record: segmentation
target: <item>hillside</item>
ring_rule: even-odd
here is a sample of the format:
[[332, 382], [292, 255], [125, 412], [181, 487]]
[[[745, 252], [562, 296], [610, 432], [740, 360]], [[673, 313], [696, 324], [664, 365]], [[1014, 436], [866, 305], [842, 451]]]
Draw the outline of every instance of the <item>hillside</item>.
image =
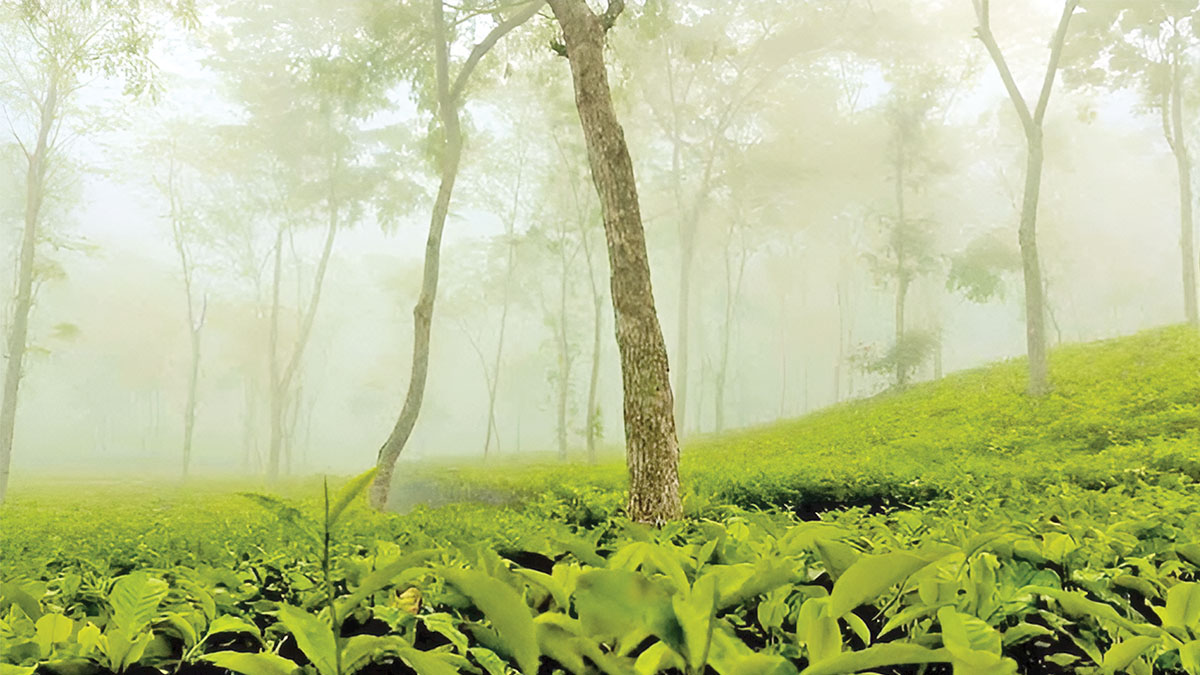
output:
[[[1054, 392], [1036, 400], [1025, 395], [1025, 361], [1015, 359], [824, 410], [801, 418], [752, 429], [694, 439], [684, 445], [681, 461], [682, 479], [692, 510], [710, 503], [789, 508], [802, 512], [839, 505], [876, 504], [918, 500], [955, 492], [966, 481], [1018, 481], [1031, 487], [1067, 481], [1091, 488], [1116, 484], [1135, 476], [1153, 479], [1158, 475], [1200, 477], [1200, 334], [1181, 325], [1116, 339], [1058, 347], [1050, 353]], [[566, 499], [615, 506], [625, 473], [619, 461], [593, 466], [551, 464], [511, 467], [501, 472], [494, 466], [416, 472], [409, 480], [417, 485], [436, 480], [448, 493], [471, 500], [546, 499], [547, 492]]]

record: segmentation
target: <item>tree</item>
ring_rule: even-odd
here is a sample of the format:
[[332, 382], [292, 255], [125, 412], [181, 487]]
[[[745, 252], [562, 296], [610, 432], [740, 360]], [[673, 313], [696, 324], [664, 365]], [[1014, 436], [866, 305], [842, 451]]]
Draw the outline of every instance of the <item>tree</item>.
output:
[[604, 57], [605, 36], [624, 8], [624, 0], [610, 0], [603, 15], [592, 11], [585, 0], [547, 0], [562, 31], [564, 53], [569, 61], [579, 115], [594, 183], [600, 200], [609, 254], [616, 335], [622, 370], [627, 463], [630, 479], [628, 514], [633, 521], [658, 523], [676, 519], [682, 516], [678, 476], [678, 451], [667, 355], [653, 297], [647, 252], [633, 167], [622, 129], [613, 107]]
[[1043, 142], [1043, 123], [1059, 65], [1069, 25], [1079, 0], [1066, 0], [1056, 31], [1052, 39], [1049, 58], [1038, 98], [1032, 110], [1017, 85], [1006, 60], [991, 30], [990, 0], [972, 0], [978, 22], [976, 34], [984, 45], [1000, 76], [1013, 106], [1020, 120], [1026, 142], [1027, 160], [1018, 238], [1021, 250], [1024, 282], [1029, 380], [1028, 390], [1031, 395], [1039, 396], [1048, 392], [1050, 387], [1047, 352], [1045, 293], [1037, 245], [1037, 215], [1044, 155]]
[[1187, 84], [1193, 60], [1191, 53], [1200, 43], [1200, 3], [1196, 0], [1174, 0], [1170, 2], [1117, 1], [1090, 4], [1079, 25], [1078, 37], [1065, 57], [1069, 69], [1063, 75], [1068, 84], [1106, 86], [1115, 89], [1132, 87], [1140, 91], [1145, 106], [1160, 116], [1164, 138], [1175, 160], [1178, 179], [1181, 265], [1184, 313], [1189, 324], [1200, 325], [1197, 298], [1194, 203], [1192, 179], [1192, 162], [1187, 140], [1186, 99], [1190, 90]]
[[[543, 0], [534, 0], [519, 6], [508, 18], [500, 20], [483, 39], [473, 47], [455, 76], [451, 77], [450, 53], [455, 38], [447, 28], [446, 7], [442, 0], [431, 0], [434, 85], [433, 108], [436, 114], [437, 159], [440, 171], [439, 187], [432, 211], [426, 246], [421, 290], [413, 311], [414, 333], [411, 373], [407, 393], [396, 423], [378, 453], [376, 474], [369, 492], [369, 501], [373, 508], [382, 509], [387, 503], [395, 463], [411, 436], [421, 409], [429, 368], [430, 336], [439, 275], [441, 240], [462, 155], [463, 137], [460, 113], [466, 88], [481, 59], [507, 34], [527, 21], [544, 5]], [[471, 14], [473, 8], [461, 7], [457, 10], [464, 15]], [[455, 20], [452, 25], [458, 26], [461, 21]]]
[[[70, 135], [69, 123], [79, 114], [74, 103], [91, 75], [121, 74], [128, 94], [142, 94], [152, 89], [153, 65], [149, 55], [153, 32], [152, 14], [135, 2], [81, 2], [77, 0], [45, 0], [6, 4], [0, 11], [0, 35], [5, 67], [13, 85], [4, 110], [15, 141], [20, 147], [25, 166], [24, 213], [12, 314], [7, 337], [7, 362], [0, 406], [0, 504], [5, 500], [11, 463], [19, 392], [28, 342], [30, 316], [33, 308], [38, 261], [37, 244], [43, 240], [43, 211], [54, 177], [65, 161], [63, 147]], [[181, 3], [170, 7], [186, 24], [194, 20], [189, 4]]]
[[207, 304], [206, 296], [198, 303], [194, 286], [196, 262], [192, 249], [195, 230], [194, 214], [187, 205], [183, 194], [182, 173], [176, 143], [172, 142], [169, 150], [166, 183], [159, 186], [169, 202], [168, 218], [171, 226], [172, 240], [179, 261], [186, 305], [190, 350], [187, 391], [183, 414], [184, 425], [182, 447], [181, 472], [184, 479], [188, 476], [191, 458], [196, 415], [198, 382], [201, 357], [201, 334], [205, 323]]

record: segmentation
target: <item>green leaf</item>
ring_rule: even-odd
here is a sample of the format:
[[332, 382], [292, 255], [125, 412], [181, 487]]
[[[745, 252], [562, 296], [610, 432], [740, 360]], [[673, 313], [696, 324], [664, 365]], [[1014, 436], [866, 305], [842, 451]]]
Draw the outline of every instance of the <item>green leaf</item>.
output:
[[797, 627], [796, 634], [798, 642], [807, 649], [810, 663], [817, 663], [833, 658], [842, 652], [843, 645], [842, 636], [837, 620], [830, 613], [830, 598], [810, 598], [801, 605], [797, 619]]
[[37, 669], [37, 666], [28, 666], [26, 667], [0, 663], [0, 675], [33, 675]]
[[337, 668], [337, 656], [338, 646], [332, 629], [318, 617], [289, 605], [281, 605], [278, 614], [280, 621], [296, 640], [298, 646], [322, 675], [339, 675]]
[[540, 655], [537, 643], [535, 630], [530, 610], [520, 595], [510, 586], [482, 572], [455, 568], [443, 568], [438, 571], [444, 579], [469, 598], [472, 602], [488, 619], [499, 634], [509, 652], [525, 675], [533, 675], [537, 672]]
[[222, 615], [213, 620], [209, 625], [208, 630], [209, 636], [221, 633], [248, 633], [261, 638], [261, 632], [257, 625], [238, 617], [230, 615]]
[[0, 610], [4, 609], [11, 604], [17, 605], [31, 619], [36, 620], [42, 616], [42, 610], [38, 599], [25, 589], [12, 582], [0, 583]]
[[441, 659], [438, 654], [423, 652], [410, 647], [399, 650], [400, 657], [419, 675], [458, 675], [459, 670], [447, 662]]
[[364, 491], [376, 474], [377, 468], [373, 468], [349, 480], [338, 492], [327, 512], [326, 527], [332, 528], [352, 501]]
[[292, 675], [300, 671], [299, 666], [287, 659], [270, 652], [247, 653], [228, 651], [222, 651], [205, 654], [202, 659], [222, 668], [244, 675]]
[[43, 658], [47, 658], [51, 654], [53, 645], [67, 641], [70, 637], [75, 623], [69, 618], [56, 614], [46, 614], [39, 619], [35, 625], [36, 636], [35, 640], [42, 654]]
[[684, 640], [682, 628], [679, 624], [671, 604], [671, 595], [660, 585], [636, 572], [624, 570], [591, 570], [579, 576], [574, 597], [575, 608], [586, 632], [601, 641], [619, 638], [639, 628], [660, 638], [672, 648], [682, 652]]
[[672, 606], [678, 621], [683, 630], [687, 662], [692, 672], [700, 672], [706, 662], [711, 642], [718, 595], [716, 575], [709, 573], [698, 579], [688, 593], [676, 593], [672, 598]]
[[1177, 584], [1168, 590], [1164, 618], [1167, 625], [1194, 629], [1200, 627], [1200, 584], [1191, 582]]
[[381, 656], [388, 655], [400, 655], [403, 650], [411, 649], [411, 645], [406, 641], [398, 636], [355, 635], [346, 640], [342, 653], [342, 670], [345, 675], [353, 673], [369, 665]]
[[859, 651], [843, 653], [827, 661], [809, 666], [799, 675], [837, 675], [843, 673], [852, 673], [884, 666], [947, 662], [951, 659], [950, 651], [943, 649], [933, 650], [915, 644], [899, 643], [888, 643], [871, 647]]
[[506, 675], [507, 669], [505, 663], [499, 656], [489, 649], [481, 647], [472, 647], [468, 649], [468, 653], [484, 670], [489, 675]]
[[159, 604], [167, 594], [169, 589], [168, 584], [162, 580], [151, 577], [144, 572], [138, 571], [123, 576], [117, 579], [108, 595], [108, 601], [113, 610], [113, 624], [129, 629], [133, 633], [139, 632], [147, 626], [154, 617]]
[[425, 549], [407, 555], [372, 572], [365, 577], [353, 593], [338, 600], [339, 616], [345, 616], [364, 600], [377, 592], [394, 584], [403, 583], [416, 578], [430, 571], [427, 567], [418, 567], [424, 562], [442, 553], [436, 549]]
[[1113, 673], [1127, 669], [1144, 653], [1160, 642], [1158, 638], [1143, 636], [1137, 636], [1113, 645], [1105, 654], [1101, 666], [1105, 673]]
[[863, 556], [846, 570], [838, 579], [833, 588], [830, 598], [830, 613], [835, 618], [839, 618], [860, 605], [872, 602], [893, 586], [929, 564], [929, 560], [912, 554], [901, 552], [895, 552], [879, 555]]

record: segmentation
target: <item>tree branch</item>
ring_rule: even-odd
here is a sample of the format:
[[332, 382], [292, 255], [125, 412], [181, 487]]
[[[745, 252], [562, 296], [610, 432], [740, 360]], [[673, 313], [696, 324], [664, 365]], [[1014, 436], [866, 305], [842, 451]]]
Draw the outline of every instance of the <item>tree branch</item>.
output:
[[1051, 52], [1037, 106], [1034, 115], [1034, 123], [1040, 126], [1044, 118], [1052, 91], [1070, 21], [1078, 4], [1078, 0], [1067, 0], [1064, 5], [1063, 12], [1051, 46]]
[[624, 0], [609, 0], [606, 10], [601, 17], [602, 24], [606, 31], [612, 28], [618, 18], [625, 8], [625, 4]]
[[488, 35], [473, 48], [454, 81], [450, 89], [450, 98], [457, 102], [474, 70], [484, 55], [505, 35], [526, 22], [544, 5], [545, 0], [533, 0], [524, 7], [507, 19], [502, 21], [490, 31]]
[[1012, 102], [1016, 110], [1026, 134], [1032, 134], [1035, 128], [1035, 121], [1029, 110], [1028, 105], [1016, 84], [1006, 61], [991, 31], [990, 24], [990, 5], [989, 0], [973, 0], [975, 7], [979, 24], [976, 30], [976, 35], [984, 45], [995, 65]]

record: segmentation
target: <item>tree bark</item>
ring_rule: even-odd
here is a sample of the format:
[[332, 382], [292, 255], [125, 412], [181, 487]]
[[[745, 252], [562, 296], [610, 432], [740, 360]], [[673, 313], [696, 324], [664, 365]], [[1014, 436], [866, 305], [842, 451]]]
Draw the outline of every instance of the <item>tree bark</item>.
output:
[[46, 93], [40, 104], [40, 116], [37, 140], [32, 151], [27, 151], [26, 192], [24, 222], [18, 266], [18, 278], [13, 313], [7, 339], [8, 358], [0, 407], [0, 505], [6, 500], [11, 464], [19, 389], [27, 346], [29, 318], [32, 310], [37, 241], [41, 208], [44, 200], [47, 163], [52, 147], [52, 132], [57, 120], [59, 99], [58, 78], [52, 75], [49, 80]]
[[368, 494], [369, 504], [376, 509], [383, 509], [387, 505], [395, 463], [410, 438], [420, 412], [428, 374], [431, 326], [439, 276], [441, 239], [462, 153], [462, 137], [459, 113], [462, 92], [479, 60], [506, 34], [532, 17], [543, 4], [543, 0], [534, 0], [495, 27], [472, 51], [456, 78], [451, 82], [449, 74], [449, 48], [442, 0], [432, 0], [432, 16], [434, 29], [435, 69], [439, 121], [443, 135], [440, 159], [440, 182], [432, 213], [426, 245], [421, 292], [413, 311], [414, 321], [413, 356], [408, 391], [396, 423], [378, 453], [376, 474]]
[[596, 441], [599, 430], [598, 387], [602, 346], [603, 296], [596, 278], [589, 233], [586, 228], [581, 233], [592, 295], [593, 315], [593, 333], [591, 367], [586, 408], [586, 450], [589, 463], [595, 463], [597, 459]]
[[1181, 229], [1180, 244], [1185, 317], [1190, 325], [1200, 325], [1200, 316], [1197, 305], [1195, 234], [1191, 161], [1186, 139], [1183, 115], [1183, 73], [1179, 55], [1176, 50], [1171, 68], [1172, 79], [1170, 93], [1170, 127], [1167, 138], [1176, 162], [1178, 175]]
[[1020, 91], [990, 28], [990, 0], [973, 0], [979, 22], [977, 33], [995, 65], [1023, 127], [1027, 144], [1027, 166], [1018, 237], [1021, 251], [1025, 294], [1026, 328], [1029, 379], [1028, 392], [1037, 397], [1050, 391], [1045, 323], [1046, 313], [1043, 282], [1037, 246], [1036, 227], [1043, 159], [1043, 124], [1070, 21], [1078, 4], [1078, 0], [1066, 0], [1051, 46], [1051, 52], [1036, 105], [1032, 112]]
[[628, 514], [632, 520], [659, 524], [682, 516], [678, 477], [678, 452], [667, 354], [655, 307], [634, 172], [624, 135], [613, 107], [604, 58], [605, 32], [623, 8], [622, 0], [611, 0], [603, 17], [591, 12], [585, 0], [548, 0], [561, 29], [573, 78], [577, 106], [594, 182], [602, 207], [611, 271], [611, 296], [613, 301], [617, 342], [622, 366], [625, 429], [630, 487]]
[[726, 294], [722, 329], [721, 350], [715, 376], [714, 416], [715, 432], [719, 433], [723, 431], [725, 426], [725, 393], [733, 325], [741, 292], [748, 255], [744, 242], [741, 248], [735, 276], [731, 251], [736, 221], [732, 221], [729, 230], [729, 237], [726, 242], [724, 259]]

